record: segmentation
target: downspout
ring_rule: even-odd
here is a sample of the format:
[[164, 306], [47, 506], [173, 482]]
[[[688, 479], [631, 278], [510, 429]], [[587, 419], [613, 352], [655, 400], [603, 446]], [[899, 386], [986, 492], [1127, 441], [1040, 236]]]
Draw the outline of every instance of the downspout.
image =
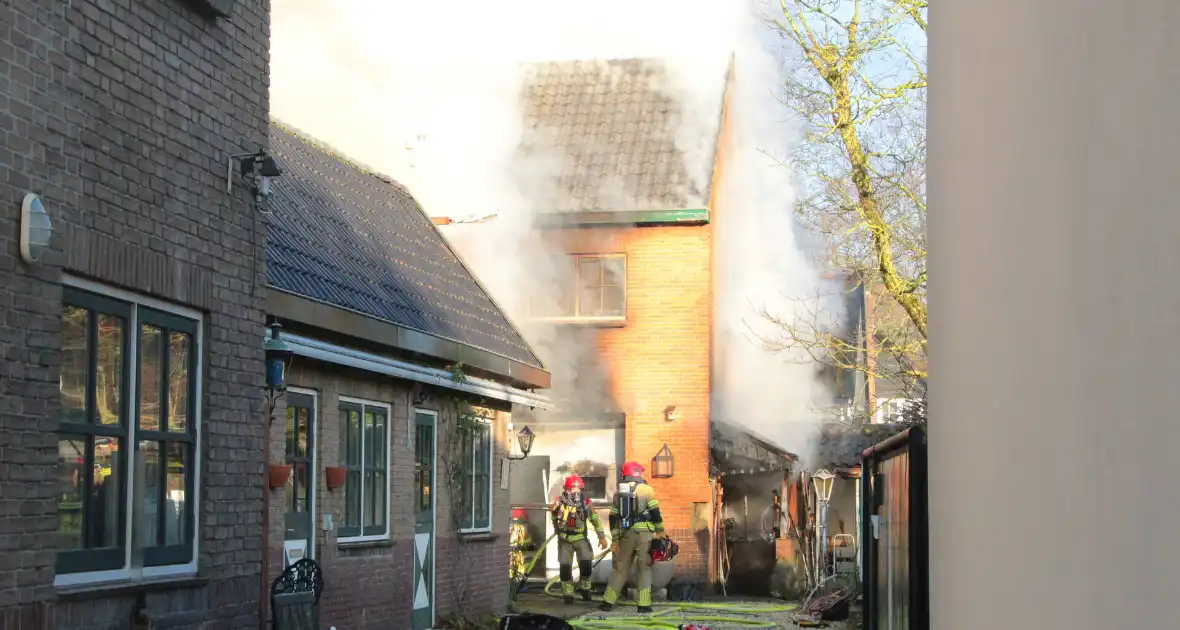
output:
[[[262, 506], [262, 558], [260, 572], [259, 623], [259, 630], [266, 630], [266, 625], [268, 609], [267, 593], [268, 589], [269, 547], [269, 497], [268, 476], [265, 471], [266, 465], [262, 477], [262, 489], [263, 495]], [[269, 431], [270, 423], [268, 419], [267, 428], [267, 450], [269, 450]]]
[[275, 406], [274, 401], [269, 401], [266, 419], [266, 429], [264, 443], [264, 462], [262, 478], [262, 520], [261, 551], [262, 556], [260, 572], [259, 621], [259, 630], [266, 630], [267, 626], [269, 583], [269, 562], [270, 558], [269, 537], [270, 520], [269, 516], [270, 494], [268, 468], [271, 433]]

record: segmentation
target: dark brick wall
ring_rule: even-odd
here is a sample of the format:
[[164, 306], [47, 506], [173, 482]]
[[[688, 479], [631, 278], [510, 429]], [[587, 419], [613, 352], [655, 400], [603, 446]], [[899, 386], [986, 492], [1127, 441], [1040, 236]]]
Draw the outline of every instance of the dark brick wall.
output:
[[[415, 484], [414, 452], [408, 432], [411, 418], [413, 383], [296, 357], [291, 367], [289, 384], [318, 392], [319, 431], [317, 473], [316, 558], [323, 568], [326, 586], [321, 603], [320, 626], [347, 630], [408, 628], [413, 597], [412, 580]], [[343, 490], [329, 491], [323, 478], [324, 467], [340, 465], [340, 432], [339, 395], [391, 405], [391, 492], [389, 500], [390, 542], [344, 546], [337, 545], [337, 530], [323, 530], [323, 513], [332, 514], [335, 525], [341, 522]], [[460, 609], [470, 616], [502, 614], [507, 607], [509, 554], [507, 533], [509, 517], [508, 491], [500, 489], [500, 459], [506, 455], [508, 407], [501, 408], [494, 423], [492, 536], [459, 544], [451, 511], [451, 496], [440, 480], [437, 500], [436, 611], [439, 617]], [[282, 566], [283, 514], [283, 490], [271, 493], [270, 574], [274, 577]], [[417, 408], [439, 411], [439, 441], [454, 421], [448, 390], [427, 389], [433, 394]], [[273, 462], [283, 462], [285, 402], [279, 401], [271, 431], [270, 454]]]
[[[95, 602], [58, 600], [53, 585], [57, 388], [61, 274], [72, 273], [197, 308], [206, 313], [200, 569], [208, 584], [146, 594], [141, 603], [150, 611], [203, 611], [207, 627], [253, 627], [259, 590], [262, 453], [264, 439], [260, 411], [262, 356], [256, 333], [263, 320], [265, 224], [251, 208], [243, 185], [227, 195], [224, 186], [226, 155], [266, 146], [269, 1], [235, 0], [230, 17], [211, 22], [182, 0], [6, 0], [0, 4], [0, 621], [4, 627], [129, 628], [137, 598], [131, 594]], [[19, 259], [18, 226], [21, 199], [26, 192], [41, 193], [58, 229], [53, 252], [42, 266], [28, 267]]]

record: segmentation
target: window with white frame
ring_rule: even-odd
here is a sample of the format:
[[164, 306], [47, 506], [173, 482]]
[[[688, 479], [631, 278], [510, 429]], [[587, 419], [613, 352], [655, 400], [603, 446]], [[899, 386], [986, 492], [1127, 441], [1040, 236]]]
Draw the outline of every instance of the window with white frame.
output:
[[341, 465], [347, 469], [347, 477], [344, 489], [344, 507], [339, 533], [339, 541], [344, 542], [370, 539], [387, 538], [389, 534], [388, 499], [390, 493], [389, 460], [389, 427], [390, 407], [386, 404], [342, 398], [339, 405], [340, 423]]
[[467, 532], [491, 530], [492, 485], [492, 423], [487, 420], [477, 420], [471, 430], [469, 439], [464, 441], [463, 456], [463, 474], [461, 479], [460, 496], [456, 508], [459, 512], [461, 530]]
[[566, 256], [559, 264], [557, 282], [563, 286], [556, 296], [533, 300], [530, 306], [532, 316], [545, 319], [622, 322], [626, 316], [626, 296], [627, 262], [625, 253], [609, 254], [578, 254]]
[[142, 566], [144, 575], [195, 572], [197, 443], [200, 427], [199, 404], [199, 359], [201, 352], [201, 319], [198, 313], [94, 286], [92, 291], [68, 286], [64, 289], [61, 336], [58, 490], [57, 575], [62, 576], [101, 572], [100, 579], [117, 578], [133, 566]]

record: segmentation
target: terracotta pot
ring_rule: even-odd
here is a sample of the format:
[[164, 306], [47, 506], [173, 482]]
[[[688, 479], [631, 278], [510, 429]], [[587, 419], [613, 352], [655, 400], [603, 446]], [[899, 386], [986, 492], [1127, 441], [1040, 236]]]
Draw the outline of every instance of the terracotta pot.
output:
[[282, 487], [289, 481], [292, 465], [274, 464], [270, 464], [268, 468], [269, 483], [270, 489], [277, 489]]
[[326, 467], [325, 472], [327, 488], [332, 492], [345, 484], [347, 476], [347, 468], [343, 467]]

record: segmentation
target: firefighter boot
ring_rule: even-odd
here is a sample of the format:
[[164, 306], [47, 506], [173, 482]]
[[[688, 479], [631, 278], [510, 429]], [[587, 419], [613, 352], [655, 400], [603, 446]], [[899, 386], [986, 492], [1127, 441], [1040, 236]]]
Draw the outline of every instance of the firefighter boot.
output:
[[563, 600], [565, 604], [572, 604], [574, 600], [575, 587], [572, 574], [572, 565], [568, 564], [560, 564], [559, 571]]
[[611, 611], [615, 602], [620, 594], [612, 587], [609, 583], [604, 594], [602, 603], [600, 604], [599, 609], [603, 611]]
[[652, 592], [650, 587], [642, 589], [638, 589], [636, 599], [638, 614], [648, 614], [653, 612], [652, 601]]
[[591, 592], [592, 584], [590, 577], [593, 569], [591, 560], [579, 560], [579, 575], [580, 579], [578, 587], [583, 601], [590, 602], [592, 598]]

